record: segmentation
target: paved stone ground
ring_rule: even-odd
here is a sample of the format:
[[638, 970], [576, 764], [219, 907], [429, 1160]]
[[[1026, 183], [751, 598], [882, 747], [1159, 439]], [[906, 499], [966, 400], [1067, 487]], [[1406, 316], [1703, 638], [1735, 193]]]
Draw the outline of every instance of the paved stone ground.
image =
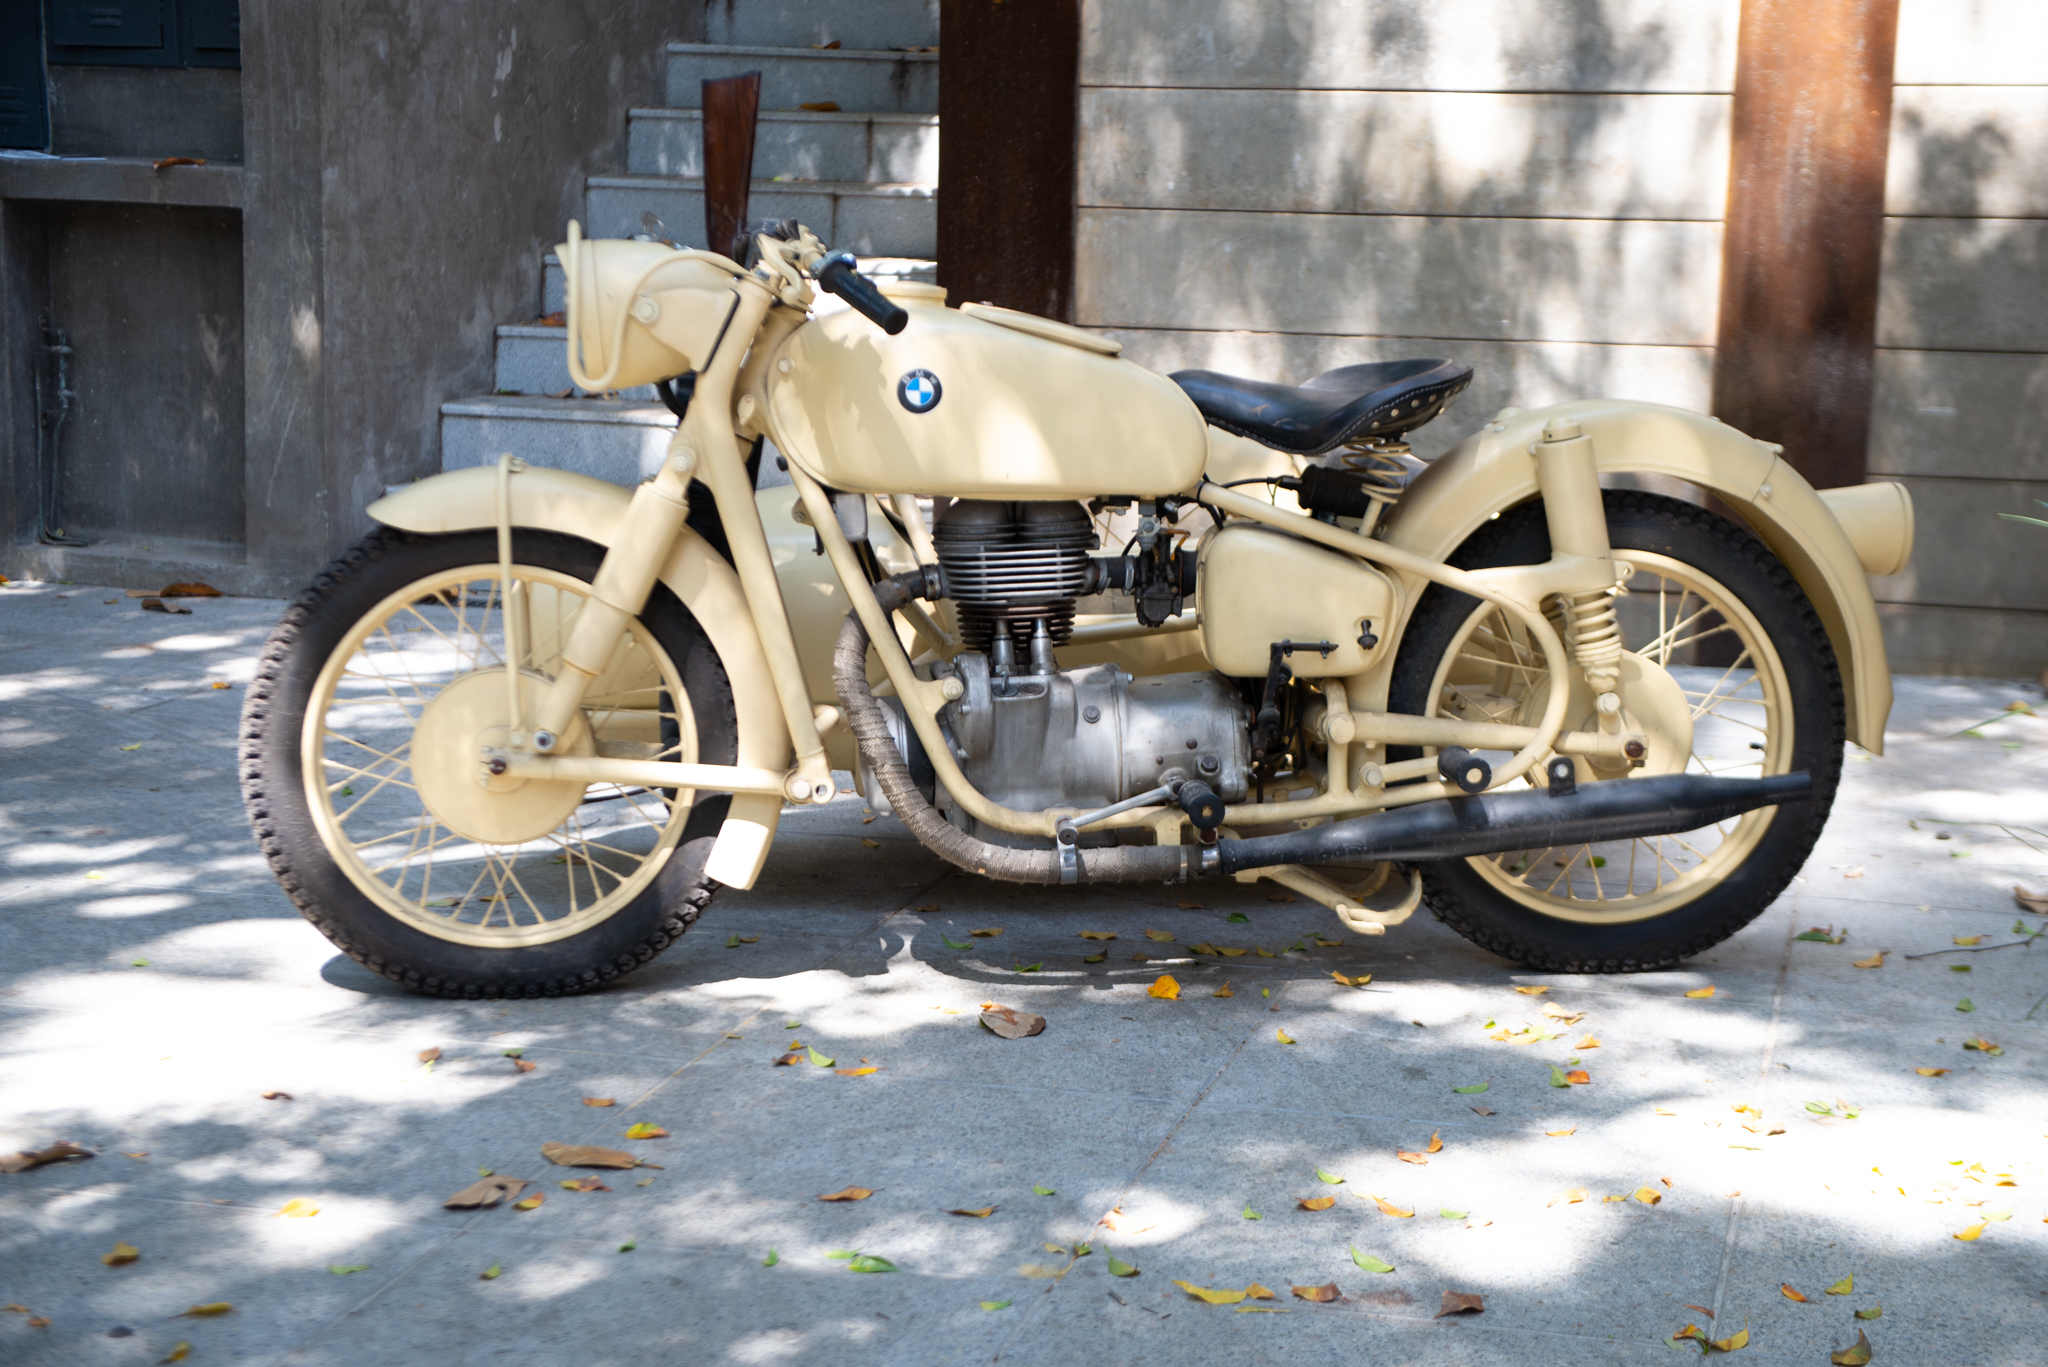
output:
[[[1908, 959], [1968, 934], [2013, 941], [2015, 881], [2048, 888], [2048, 721], [2015, 715], [1961, 736], [2031, 685], [1901, 679], [1887, 758], [1853, 754], [1830, 831], [1798, 884], [1755, 925], [1682, 971], [1622, 979], [1524, 975], [1426, 920], [1362, 941], [1314, 907], [1234, 885], [1168, 890], [1021, 891], [958, 878], [852, 799], [791, 816], [760, 887], [724, 896], [685, 942], [613, 991], [566, 1001], [455, 1004], [408, 996], [338, 956], [284, 901], [255, 853], [235, 793], [231, 743], [241, 687], [277, 604], [223, 599], [165, 618], [104, 590], [30, 584], [0, 594], [0, 1150], [75, 1138], [99, 1156], [0, 1180], [1, 1362], [153, 1364], [189, 1340], [192, 1363], [545, 1363], [1628, 1363], [1671, 1361], [1664, 1338], [1689, 1322], [1750, 1335], [1749, 1358], [1818, 1364], [1866, 1328], [1881, 1363], [2048, 1364], [2047, 947]], [[567, 1193], [537, 1151], [548, 1140], [626, 1145], [663, 1167]], [[542, 1181], [548, 1202], [533, 1213], [441, 1209], [482, 1167]], [[1142, 938], [1143, 928], [1276, 950], [1319, 931], [1343, 944], [1269, 959], [1189, 960]], [[1494, 1043], [1483, 1024], [1538, 1022], [1548, 1001], [1587, 1016], [1549, 1044]], [[988, 999], [1044, 1013], [1043, 1036], [1006, 1043], [975, 1023]], [[1269, 1315], [1192, 1302], [1174, 1283], [1276, 1289]], [[871, 1076], [769, 1063], [791, 1034]], [[1444, 1290], [1483, 1294], [1484, 1315], [1432, 1320]], [[1324, 1306], [1288, 1299], [1289, 1286], [1335, 1281], [1348, 1299]], [[901, 1272], [860, 1276], [830, 1252], [882, 1254]], [[1080, 929], [1117, 931], [1107, 963], [1088, 967]], [[1591, 1085], [1555, 1090], [1548, 1065], [1580, 1057]], [[1178, 1003], [1145, 996], [1162, 966], [1187, 984]], [[1811, 925], [1848, 928], [1843, 945], [1795, 941]], [[1444, 1145], [1423, 1167], [1395, 1160], [1437, 1133]], [[644, 1119], [673, 1137], [629, 1145], [620, 1132]], [[191, 1304], [226, 1300], [225, 1317], [174, 1319]], [[815, 1199], [854, 1183], [876, 1193], [858, 1204]], [[100, 1262], [118, 1239], [142, 1250], [127, 1267]], [[1394, 1265], [1383, 1275], [1353, 1265], [1352, 1247]], [[276, 1217], [294, 1197], [318, 1205], [315, 1218]], [[538, 1069], [520, 1076], [501, 1052], [516, 1045]], [[1111, 1251], [1142, 1272], [1109, 1276]], [[1369, 1193], [1417, 1214], [1383, 1216]]]

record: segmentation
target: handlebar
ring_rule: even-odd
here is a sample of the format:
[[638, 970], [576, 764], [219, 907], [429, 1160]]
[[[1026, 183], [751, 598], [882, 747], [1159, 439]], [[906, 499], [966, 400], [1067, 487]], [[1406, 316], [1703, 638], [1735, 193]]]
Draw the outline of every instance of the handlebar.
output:
[[841, 297], [853, 308], [892, 336], [900, 333], [908, 323], [908, 315], [904, 309], [888, 300], [870, 280], [858, 273], [856, 258], [848, 252], [833, 252], [818, 263], [812, 273], [823, 290]]

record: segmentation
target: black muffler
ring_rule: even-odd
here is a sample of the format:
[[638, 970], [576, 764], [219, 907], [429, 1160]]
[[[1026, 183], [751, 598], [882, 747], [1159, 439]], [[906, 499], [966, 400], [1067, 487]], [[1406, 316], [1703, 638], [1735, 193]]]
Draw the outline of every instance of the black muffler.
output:
[[1382, 861], [1417, 862], [1677, 834], [1731, 818], [1761, 807], [1810, 798], [1812, 778], [1805, 771], [1756, 779], [1734, 779], [1685, 774], [1595, 783], [1563, 796], [1540, 790], [1447, 798], [1283, 834], [1224, 841], [1214, 847], [1216, 862], [1203, 859], [1205, 871], [1230, 873], [1279, 865], [1355, 864]]

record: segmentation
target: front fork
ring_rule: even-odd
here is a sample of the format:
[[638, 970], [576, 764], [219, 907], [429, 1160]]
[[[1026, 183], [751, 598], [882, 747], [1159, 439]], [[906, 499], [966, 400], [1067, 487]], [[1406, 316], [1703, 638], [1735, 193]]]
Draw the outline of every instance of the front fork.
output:
[[700, 477], [712, 493], [796, 752], [796, 765], [781, 784], [781, 795], [790, 802], [829, 802], [836, 789], [803, 677], [793, 635], [732, 423], [733, 390], [750, 340], [755, 338], [774, 296], [761, 283], [745, 277], [735, 282], [741, 299], [726, 329], [724, 343], [698, 377], [693, 399], [656, 477], [637, 488], [562, 651], [561, 667], [526, 726], [515, 725], [510, 741], [512, 768], [532, 773], [532, 758], [550, 756], [577, 714], [590, 684], [604, 669], [631, 620], [641, 612], [687, 516], [689, 484]]

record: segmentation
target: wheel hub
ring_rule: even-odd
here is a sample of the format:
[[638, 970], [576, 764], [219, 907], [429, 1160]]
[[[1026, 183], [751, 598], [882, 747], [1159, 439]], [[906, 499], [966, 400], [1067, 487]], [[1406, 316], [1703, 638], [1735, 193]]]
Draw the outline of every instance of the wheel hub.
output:
[[[1646, 777], [1683, 772], [1692, 750], [1693, 727], [1692, 710], [1679, 683], [1664, 667], [1626, 650], [1620, 657], [1618, 732], [1643, 734], [1648, 752], [1639, 768], [1625, 760], [1607, 761], [1575, 756], [1581, 781], [1639, 776]], [[1595, 692], [1581, 671], [1574, 669], [1565, 713], [1566, 728], [1598, 733], [1603, 729]], [[1532, 689], [1517, 720], [1528, 726], [1540, 721], [1548, 702], [1548, 678]]]
[[[587, 785], [579, 780], [526, 779], [490, 773], [487, 752], [510, 748], [509, 711], [504, 669], [494, 668], [467, 673], [442, 689], [422, 712], [412, 743], [411, 768], [421, 801], [438, 820], [460, 835], [486, 844], [509, 845], [537, 839], [558, 828], [582, 803]], [[580, 713], [557, 741], [552, 753], [570, 755], [592, 754], [591, 736]], [[542, 677], [520, 674], [521, 711], [528, 717], [536, 716], [549, 685]]]

